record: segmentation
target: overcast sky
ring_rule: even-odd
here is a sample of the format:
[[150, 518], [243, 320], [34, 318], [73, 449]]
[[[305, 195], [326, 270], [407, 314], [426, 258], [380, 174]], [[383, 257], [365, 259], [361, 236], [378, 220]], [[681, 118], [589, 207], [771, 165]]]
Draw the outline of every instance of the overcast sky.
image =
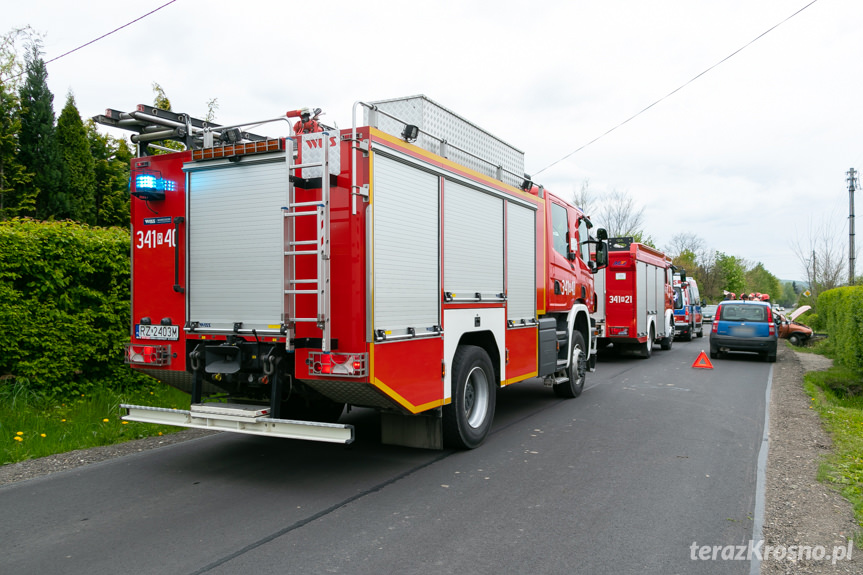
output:
[[[302, 106], [322, 107], [325, 121], [350, 128], [353, 102], [424, 94], [525, 152], [525, 170], [550, 189], [566, 196], [586, 179], [597, 196], [615, 189], [627, 193], [645, 209], [645, 231], [662, 248], [679, 232], [697, 233], [710, 248], [763, 264], [780, 279], [804, 279], [805, 271], [793, 249], [793, 241], [808, 247], [812, 228], [826, 227], [847, 245], [849, 200], [846, 173], [849, 168], [863, 169], [861, 58], [863, 54], [863, 0], [819, 0], [742, 51], [635, 118], [564, 160], [557, 161], [656, 102], [809, 4], [811, 0], [623, 0], [509, 1], [268, 1], [178, 0], [101, 40], [48, 64], [48, 81], [58, 115], [70, 89], [85, 119], [110, 108], [128, 111], [140, 103], [153, 104], [152, 82], [161, 83], [176, 111], [203, 117], [208, 99], [218, 98], [217, 123], [227, 124], [271, 118]], [[6, 2], [2, 11], [5, 30], [28, 24], [44, 35], [44, 60], [51, 60], [165, 5], [169, 0], [103, 1], [36, 0], [32, 2]]]

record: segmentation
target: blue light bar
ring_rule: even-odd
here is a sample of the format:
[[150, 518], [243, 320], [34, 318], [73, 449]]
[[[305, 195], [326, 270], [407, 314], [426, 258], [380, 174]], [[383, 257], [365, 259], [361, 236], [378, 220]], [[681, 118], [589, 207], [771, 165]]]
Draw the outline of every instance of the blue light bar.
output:
[[148, 174], [139, 174], [136, 178], [136, 189], [139, 191], [176, 191], [177, 187], [175, 182], [161, 178]]
[[177, 186], [176, 182], [161, 178], [159, 172], [154, 173], [143, 173], [135, 175], [135, 190], [131, 192], [133, 196], [145, 201], [160, 201], [165, 199], [165, 192], [172, 192], [177, 190]]

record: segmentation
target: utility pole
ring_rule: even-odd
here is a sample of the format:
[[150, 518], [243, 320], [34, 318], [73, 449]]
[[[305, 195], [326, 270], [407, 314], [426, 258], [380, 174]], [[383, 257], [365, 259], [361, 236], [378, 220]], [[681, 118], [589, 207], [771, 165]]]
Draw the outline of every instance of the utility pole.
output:
[[816, 260], [816, 252], [814, 249], [812, 252], [812, 260], [811, 258], [812, 266], [812, 280], [810, 284], [809, 291], [812, 293], [817, 293], [816, 286], [817, 277]]
[[847, 173], [847, 178], [849, 194], [849, 270], [848, 285], [855, 285], [855, 230], [854, 225], [855, 221], [854, 204], [854, 192], [859, 185], [856, 171], [852, 166]]

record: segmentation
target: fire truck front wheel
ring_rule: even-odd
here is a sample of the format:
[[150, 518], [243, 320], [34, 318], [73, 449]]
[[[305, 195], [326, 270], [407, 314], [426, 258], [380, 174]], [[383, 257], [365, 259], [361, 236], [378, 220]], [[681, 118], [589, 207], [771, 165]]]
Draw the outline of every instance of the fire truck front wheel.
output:
[[583, 336], [581, 332], [575, 331], [573, 337], [573, 346], [570, 356], [570, 363], [566, 370], [568, 381], [553, 385], [553, 390], [558, 397], [565, 398], [574, 398], [579, 396], [583, 389], [586, 377], [588, 356], [587, 358], [586, 348]]
[[494, 370], [488, 355], [481, 347], [466, 345], [458, 348], [453, 358], [452, 401], [443, 408], [443, 429], [444, 441], [447, 446], [460, 449], [471, 449], [480, 445], [489, 433], [494, 415], [497, 385], [495, 381]]

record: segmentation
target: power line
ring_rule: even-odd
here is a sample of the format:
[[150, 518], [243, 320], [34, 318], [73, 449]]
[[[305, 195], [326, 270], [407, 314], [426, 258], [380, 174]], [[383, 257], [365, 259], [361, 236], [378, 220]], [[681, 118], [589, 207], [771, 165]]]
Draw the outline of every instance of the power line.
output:
[[[84, 44], [62, 54], [45, 62], [46, 65], [58, 60], [109, 36], [145, 18], [177, 1], [178, 0], [169, 0], [168, 2], [141, 16], [127, 23]], [[18, 74], [2, 80], [3, 82], [23, 76], [26, 72], [22, 72]]]
[[639, 116], [692, 83], [742, 51], [766, 35], [802, 12], [809, 7], [816, 3], [819, 0], [812, 0], [812, 1], [764, 32], [735, 51], [695, 76], [691, 79], [630, 117], [611, 128], [602, 134], [533, 174], [534, 177], [547, 169], [565, 160], [596, 142]]

